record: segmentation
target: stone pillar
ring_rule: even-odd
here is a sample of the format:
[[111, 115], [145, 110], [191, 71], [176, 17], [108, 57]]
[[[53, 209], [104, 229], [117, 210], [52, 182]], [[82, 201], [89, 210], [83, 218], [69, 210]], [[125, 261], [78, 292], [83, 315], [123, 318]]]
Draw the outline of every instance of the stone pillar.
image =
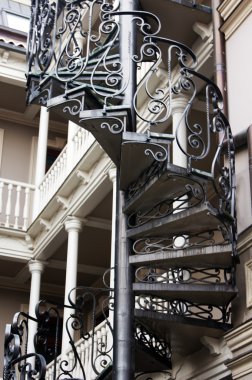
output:
[[36, 217], [38, 209], [39, 203], [39, 191], [38, 187], [42, 181], [45, 174], [46, 167], [47, 145], [48, 138], [49, 118], [49, 113], [46, 107], [41, 107], [40, 114], [39, 130], [37, 150], [37, 154], [35, 174], [35, 184], [36, 188], [34, 198], [33, 217]]
[[[68, 297], [69, 293], [72, 289], [76, 287], [77, 283], [77, 275], [78, 253], [78, 248], [79, 234], [81, 230], [82, 226], [82, 222], [78, 218], [74, 217], [67, 217], [65, 223], [65, 228], [68, 233], [67, 259], [66, 266], [65, 291], [64, 304], [69, 305]], [[66, 328], [66, 324], [68, 319], [73, 312], [73, 310], [69, 308], [65, 308], [64, 311], [63, 323], [62, 344], [62, 358], [66, 357], [66, 351], [70, 348], [69, 341], [69, 337]], [[70, 323], [68, 326], [71, 338], [74, 336], [74, 331]], [[74, 301], [75, 294], [72, 294], [72, 298]]]
[[[36, 260], [31, 260], [29, 263], [29, 270], [31, 274], [30, 296], [29, 307], [29, 314], [30, 316], [35, 318], [35, 307], [38, 302], [39, 302], [40, 298], [40, 294], [41, 276], [44, 269], [44, 263]], [[34, 353], [34, 335], [36, 334], [37, 328], [37, 324], [35, 321], [29, 320], [29, 330], [28, 341], [27, 352], [30, 353]]]
[[[188, 104], [189, 99], [182, 95], [181, 97], [174, 99], [172, 103], [172, 114], [173, 132], [174, 136], [178, 128], [178, 139], [182, 148], [186, 151], [187, 143], [187, 134], [185, 120], [185, 115], [182, 115]], [[173, 164], [183, 167], [187, 168], [187, 158], [185, 154], [181, 150], [175, 139], [173, 143], [173, 161], [172, 159]]]

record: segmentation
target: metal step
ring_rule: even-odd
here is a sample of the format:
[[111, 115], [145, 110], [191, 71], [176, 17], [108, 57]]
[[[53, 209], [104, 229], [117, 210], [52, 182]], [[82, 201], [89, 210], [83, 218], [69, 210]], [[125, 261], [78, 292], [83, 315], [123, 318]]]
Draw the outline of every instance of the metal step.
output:
[[168, 134], [150, 133], [124, 133], [121, 151], [121, 161], [120, 184], [120, 189], [126, 191], [132, 183], [138, 180], [141, 175], [147, 170], [153, 171], [152, 170], [153, 165], [156, 165], [159, 171], [163, 163], [167, 163], [170, 155], [170, 146], [174, 138], [174, 136]]
[[185, 301], [192, 302], [190, 303], [207, 304], [217, 306], [227, 305], [237, 294], [237, 289], [231, 285], [223, 284], [199, 284], [177, 283], [133, 283], [133, 290], [136, 295], [144, 295], [147, 297], [152, 297], [161, 298], [167, 301], [177, 300], [179, 299]]
[[[150, 216], [147, 222], [136, 227], [127, 230], [127, 238], [136, 239], [147, 237], [163, 237], [179, 234], [187, 235], [201, 233], [201, 232], [217, 230], [223, 224], [218, 217], [217, 210], [212, 210], [212, 212], [216, 211], [216, 215], [210, 214], [210, 209], [208, 204], [204, 203], [199, 206], [190, 208], [164, 217], [156, 217]], [[141, 217], [140, 212], [137, 217]]]
[[231, 254], [232, 250], [232, 244], [224, 244], [222, 245], [217, 245], [202, 247], [196, 247], [181, 249], [177, 249], [161, 250], [154, 253], [137, 254], [129, 256], [129, 261], [131, 265], [137, 266], [141, 266], [146, 264], [150, 265], [156, 265], [165, 263], [167, 265], [175, 266], [180, 267], [184, 266], [203, 267], [216, 268], [214, 267], [222, 268], [226, 268], [232, 266], [232, 258]]
[[129, 185], [126, 204], [123, 211], [128, 214], [137, 209], [148, 208], [157, 203], [165, 200], [170, 197], [175, 197], [184, 192], [190, 186], [202, 192], [202, 193], [210, 187], [212, 183], [211, 177], [208, 173], [200, 172], [201, 176], [190, 173], [184, 168], [174, 165], [168, 164], [156, 170], [149, 168], [138, 177], [138, 181]]
[[176, 315], [161, 313], [155, 311], [135, 309], [135, 319], [160, 335], [165, 339], [171, 343], [172, 351], [179, 355], [184, 356], [188, 355], [202, 348], [202, 337], [208, 337], [219, 338], [224, 335], [224, 333], [232, 328], [232, 324], [220, 321], [215, 321], [210, 319], [206, 319], [191, 317], [185, 317], [182, 315]]

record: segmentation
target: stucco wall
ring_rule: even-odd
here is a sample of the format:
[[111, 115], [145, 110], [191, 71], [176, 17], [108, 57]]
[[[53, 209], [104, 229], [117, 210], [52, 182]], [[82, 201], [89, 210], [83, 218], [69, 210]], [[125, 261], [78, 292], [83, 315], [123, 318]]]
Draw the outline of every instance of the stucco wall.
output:
[[247, 128], [252, 122], [251, 90], [252, 80], [252, 72], [251, 68], [252, 56], [252, 46], [249, 42], [249, 38], [252, 34], [252, 12], [229, 38], [226, 42], [227, 68], [228, 93], [229, 107], [229, 118], [234, 135]]
[[17, 181], [28, 182], [29, 178], [29, 171], [31, 152], [31, 148], [32, 136], [37, 135], [37, 130], [34, 128], [27, 127], [20, 125], [16, 125], [12, 123], [5, 121], [0, 121], [0, 128], [4, 129], [4, 135], [1, 167], [0, 174], [1, 177]]

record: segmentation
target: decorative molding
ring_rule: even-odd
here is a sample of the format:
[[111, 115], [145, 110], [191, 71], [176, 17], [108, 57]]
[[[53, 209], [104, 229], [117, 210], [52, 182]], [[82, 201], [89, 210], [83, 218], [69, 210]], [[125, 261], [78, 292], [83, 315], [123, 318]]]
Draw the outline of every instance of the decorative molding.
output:
[[82, 185], [87, 185], [89, 183], [91, 175], [88, 172], [80, 170], [77, 170], [76, 174], [77, 178], [79, 178], [81, 181]]
[[252, 1], [250, 0], [243, 0], [239, 5], [228, 18], [224, 23], [220, 30], [225, 34], [226, 41], [231, 35], [232, 35], [248, 16], [252, 11]]
[[238, 241], [237, 250], [239, 254], [240, 255], [247, 251], [247, 250], [251, 248], [252, 244], [252, 233], [251, 228], [247, 228], [249, 229], [247, 230], [240, 235], [239, 234]]
[[70, 203], [68, 199], [68, 198], [61, 196], [58, 195], [56, 198], [57, 201], [60, 205], [63, 210], [66, 210], [68, 207]]
[[40, 225], [44, 228], [45, 231], [49, 231], [51, 227], [51, 224], [47, 219], [41, 218], [39, 220]]
[[207, 348], [212, 356], [217, 356], [221, 354], [224, 346], [225, 345], [225, 341], [216, 338], [205, 336], [204, 335], [201, 339], [202, 344]]
[[212, 34], [212, 27], [211, 23], [209, 27], [209, 25], [198, 22], [195, 22], [193, 25], [193, 29], [195, 33], [196, 33], [200, 36], [203, 41], [207, 38], [209, 38]]
[[232, 372], [232, 377], [234, 380], [243, 378], [245, 376], [252, 374], [252, 320], [249, 320], [240, 326], [227, 333], [224, 337], [231, 352], [233, 357], [227, 362], [228, 369], [229, 367]]
[[28, 234], [26, 234], [25, 238], [26, 244], [27, 242], [28, 249], [33, 250], [34, 248], [34, 241], [30, 235]]
[[224, 0], [220, 6], [219, 6], [218, 10], [220, 14], [224, 21], [228, 18], [239, 5], [243, 0]]
[[252, 306], [252, 260], [249, 260], [249, 261], [245, 263], [245, 277], [246, 295], [246, 304], [247, 308], [251, 308]]

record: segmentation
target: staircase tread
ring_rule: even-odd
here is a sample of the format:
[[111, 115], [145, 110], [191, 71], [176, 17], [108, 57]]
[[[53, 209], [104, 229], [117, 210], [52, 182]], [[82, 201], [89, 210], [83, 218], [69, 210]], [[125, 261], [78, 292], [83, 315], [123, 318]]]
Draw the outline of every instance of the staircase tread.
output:
[[182, 356], [188, 355], [202, 348], [202, 337], [205, 336], [216, 338], [222, 337], [224, 333], [232, 328], [232, 324], [227, 322], [217, 321], [206, 319], [190, 317], [186, 317], [179, 315], [170, 315], [149, 310], [134, 309], [135, 319], [137, 320], [151, 330], [160, 335], [165, 339], [170, 342], [173, 351]]
[[172, 249], [153, 253], [135, 254], [130, 256], [129, 259], [130, 264], [138, 266], [146, 264], [164, 264], [180, 266], [190, 265], [204, 267], [216, 267], [221, 268], [229, 267], [232, 263], [232, 258], [231, 254], [232, 250], [232, 244], [223, 244], [221, 245], [216, 245], [201, 247], [193, 247], [181, 249]]
[[193, 233], [197, 233], [216, 230], [222, 224], [220, 220], [215, 215], [211, 214], [208, 205], [205, 203], [203, 203], [198, 206], [194, 207], [163, 217], [155, 219], [152, 219], [144, 224], [127, 230], [127, 238], [133, 238], [152, 237], [150, 236], [158, 237], [165, 236], [175, 234], [180, 234], [189, 235]]
[[133, 196], [127, 200], [123, 211], [126, 213], [132, 213], [135, 209], [148, 208], [155, 204], [163, 201], [172, 196], [176, 195], [180, 192], [185, 191], [185, 186], [197, 184], [201, 187], [211, 183], [212, 180], [208, 173], [203, 172], [194, 174], [188, 173], [186, 169], [175, 165], [167, 164], [169, 165], [164, 166], [155, 174], [151, 176]]
[[165, 300], [178, 300], [178, 299], [190, 302], [201, 304], [222, 305], [226, 305], [234, 298], [237, 293], [237, 288], [227, 284], [218, 284], [214, 283], [210, 284], [181, 283], [138, 283], [133, 283], [133, 290], [136, 296], [137, 295], [153, 296], [157, 298], [161, 298]]

